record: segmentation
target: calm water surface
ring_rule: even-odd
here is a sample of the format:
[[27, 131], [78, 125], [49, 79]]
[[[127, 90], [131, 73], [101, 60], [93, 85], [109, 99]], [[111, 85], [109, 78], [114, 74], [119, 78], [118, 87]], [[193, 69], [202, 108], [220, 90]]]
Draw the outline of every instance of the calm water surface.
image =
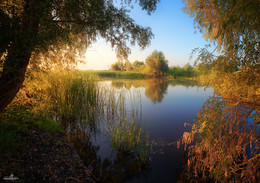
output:
[[[83, 156], [86, 162], [92, 162], [89, 166], [100, 170], [95, 173], [103, 176], [103, 182], [165, 182], [175, 182], [183, 180], [183, 176], [181, 176], [184, 156], [183, 147], [177, 148], [176, 143], [185, 131], [189, 131], [191, 127], [185, 127], [183, 123], [192, 123], [203, 104], [209, 96], [213, 96], [213, 89], [204, 87], [193, 81], [181, 80], [168, 81], [156, 80], [108, 80], [99, 82], [101, 85], [115, 89], [115, 92], [125, 91], [127, 93], [125, 100], [129, 119], [132, 114], [130, 109], [136, 108], [135, 119], [141, 122], [142, 128], [146, 130], [150, 135], [150, 139], [153, 143], [152, 149], [149, 156], [149, 161], [150, 167], [146, 170], [141, 171], [137, 168], [135, 163], [129, 158], [123, 157], [117, 153], [110, 145], [110, 141], [105, 125], [99, 124], [99, 130], [90, 135], [89, 142], [83, 145], [89, 144], [88, 151], [92, 151], [92, 156]], [[132, 96], [138, 95], [137, 98]]]

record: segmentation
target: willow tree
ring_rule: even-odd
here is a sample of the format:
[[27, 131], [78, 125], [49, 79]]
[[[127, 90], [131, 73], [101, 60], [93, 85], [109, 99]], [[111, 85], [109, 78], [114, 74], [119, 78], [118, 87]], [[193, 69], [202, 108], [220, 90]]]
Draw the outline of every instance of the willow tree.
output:
[[[74, 56], [80, 54], [100, 36], [110, 43], [117, 53], [118, 57], [126, 57], [130, 53], [129, 44], [133, 45], [137, 44], [142, 48], [146, 47], [150, 42], [153, 35], [149, 27], [146, 28], [136, 24], [134, 20], [129, 17], [130, 8], [133, 4], [132, 0], [121, 0], [121, 7], [119, 1], [111, 0], [16, 0], [2, 0], [0, 4], [0, 56], [1, 60], [0, 65], [0, 110], [2, 110], [13, 100], [23, 83], [29, 62], [40, 65], [44, 56], [49, 55], [54, 55], [64, 53], [74, 53]], [[139, 0], [139, 5], [150, 14], [156, 9], [156, 5], [159, 0]], [[52, 62], [52, 59], [47, 59], [48, 62]]]
[[250, 66], [254, 65], [259, 64], [260, 52], [260, 46], [259, 42], [260, 36], [260, 19], [259, 10], [260, 4], [259, 0], [206, 0], [184, 0], [185, 6], [185, 10], [190, 16], [194, 17], [195, 26], [203, 33], [206, 39], [208, 39], [216, 44], [216, 48], [220, 51], [222, 51], [225, 56], [225, 61], [235, 65], [239, 67], [246, 66]]

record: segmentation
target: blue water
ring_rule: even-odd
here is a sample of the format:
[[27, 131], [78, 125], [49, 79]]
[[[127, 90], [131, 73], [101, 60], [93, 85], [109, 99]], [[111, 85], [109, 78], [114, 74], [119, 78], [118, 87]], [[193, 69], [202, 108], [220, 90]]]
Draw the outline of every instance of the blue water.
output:
[[[197, 83], [191, 81], [179, 80], [168, 82], [154, 80], [138, 80], [134, 81], [128, 80], [115, 80], [111, 81], [104, 81], [103, 84], [115, 89], [117, 91], [123, 90], [128, 91], [131, 93], [137, 93], [141, 97], [141, 101], [135, 101], [134, 105], [140, 107], [138, 114], [136, 117], [141, 123], [142, 128], [150, 134], [150, 140], [153, 144], [149, 159], [150, 168], [144, 171], [136, 171], [136, 169], [130, 160], [119, 157], [115, 150], [110, 145], [110, 140], [105, 129], [101, 129], [99, 133], [94, 135], [91, 140], [94, 146], [99, 148], [95, 155], [100, 158], [100, 169], [102, 169], [100, 175], [107, 177], [102, 181], [113, 182], [152, 182], [156, 183], [161, 182], [177, 182], [180, 173], [183, 168], [183, 147], [177, 148], [176, 143], [181, 137], [184, 132], [190, 130], [190, 127], [184, 127], [184, 123], [192, 123], [206, 100], [213, 95], [213, 88], [201, 86]], [[126, 102], [127, 108], [130, 108], [134, 101], [130, 102], [130, 97], [126, 97]], [[106, 168], [104, 168], [106, 162], [109, 162]]]

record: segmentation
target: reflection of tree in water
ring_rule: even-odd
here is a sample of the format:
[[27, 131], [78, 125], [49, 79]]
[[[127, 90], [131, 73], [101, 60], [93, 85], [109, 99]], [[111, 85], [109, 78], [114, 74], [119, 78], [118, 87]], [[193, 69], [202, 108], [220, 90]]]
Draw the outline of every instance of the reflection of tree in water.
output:
[[169, 85], [173, 87], [177, 86], [181, 86], [190, 87], [200, 86], [198, 82], [191, 80], [174, 80], [156, 79], [150, 79], [146, 80], [113, 80], [111, 85], [116, 88], [123, 88], [123, 87], [129, 90], [132, 87], [136, 88], [143, 87], [147, 90], [145, 90], [145, 95], [149, 98], [150, 98], [153, 103], [161, 102], [163, 99]]
[[131, 90], [129, 89], [133, 86], [133, 82], [121, 81], [122, 80], [118, 81], [113, 80], [111, 84], [111, 86], [112, 86], [117, 89], [126, 88], [127, 90]]
[[173, 87], [178, 86], [183, 86], [187, 88], [192, 87], [201, 87], [201, 85], [198, 81], [185, 79], [182, 80], [176, 79], [174, 80], [169, 81], [169, 85]]
[[122, 81], [116, 81], [118, 82], [112, 81], [111, 85], [115, 88], [118, 89], [122, 88], [126, 86], [126, 83]]
[[193, 173], [196, 178], [201, 177], [203, 182], [209, 178], [214, 179], [219, 182], [227, 182], [231, 181], [240, 182], [258, 182], [255, 180], [260, 180], [260, 140], [259, 107], [254, 104], [244, 103], [236, 101], [224, 101], [220, 98], [214, 97], [208, 99], [200, 112], [197, 120], [194, 124], [191, 132], [185, 132], [183, 135], [183, 143], [191, 143], [196, 138], [196, 144], [189, 147], [188, 152], [188, 160], [187, 167], [189, 171]]
[[146, 87], [145, 94], [147, 97], [151, 99], [153, 103], [158, 103], [156, 102], [160, 103], [163, 99], [165, 93], [166, 93], [168, 86], [168, 82], [163, 81], [165, 80], [157, 79], [153, 79], [155, 80], [150, 80], [145, 87]]
[[133, 155], [129, 154], [117, 153], [116, 159], [112, 160], [107, 159], [103, 160], [98, 156], [99, 146], [93, 146], [92, 141], [91, 143], [90, 137], [87, 133], [79, 129], [75, 129], [70, 133], [69, 138], [70, 142], [72, 143], [74, 147], [86, 166], [93, 169], [93, 173], [96, 178], [96, 182], [124, 182], [130, 179], [135, 176], [145, 176], [144, 172], [145, 173], [149, 173], [148, 169], [143, 169], [145, 168], [140, 166], [137, 160]]

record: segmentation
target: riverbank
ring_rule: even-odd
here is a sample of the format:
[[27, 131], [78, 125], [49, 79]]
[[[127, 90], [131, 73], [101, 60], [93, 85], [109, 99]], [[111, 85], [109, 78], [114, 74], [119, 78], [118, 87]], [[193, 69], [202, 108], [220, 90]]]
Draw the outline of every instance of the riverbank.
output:
[[129, 79], [133, 80], [152, 79], [174, 80], [176, 79], [189, 80], [196, 80], [198, 79], [197, 75], [185, 75], [185, 72], [178, 72], [180, 73], [171, 72], [167, 73], [162, 76], [158, 77], [151, 76], [141, 72], [125, 71], [113, 71], [103, 70], [99, 71], [93, 70], [80, 70], [82, 71], [78, 71], [84, 75], [87, 75], [92, 74], [97, 76], [102, 79]]
[[102, 70], [98, 71], [94, 70], [84, 70], [80, 71], [80, 72], [87, 75], [89, 74], [93, 74], [98, 76], [102, 78], [113, 78], [130, 79], [143, 79], [147, 77], [144, 73], [139, 72], [123, 71], [114, 71]]
[[8, 151], [1, 153], [0, 158], [1, 165], [0, 170], [0, 179], [1, 181], [11, 175], [19, 179], [15, 182], [97, 182], [97, 181], [92, 174], [92, 170], [85, 167], [85, 166], [71, 145], [68, 141], [64, 133], [60, 132], [53, 133], [47, 132], [36, 127], [31, 126], [25, 131], [21, 131], [17, 132], [16, 137], [17, 145], [19, 145], [19, 149], [18, 149], [13, 152]]

